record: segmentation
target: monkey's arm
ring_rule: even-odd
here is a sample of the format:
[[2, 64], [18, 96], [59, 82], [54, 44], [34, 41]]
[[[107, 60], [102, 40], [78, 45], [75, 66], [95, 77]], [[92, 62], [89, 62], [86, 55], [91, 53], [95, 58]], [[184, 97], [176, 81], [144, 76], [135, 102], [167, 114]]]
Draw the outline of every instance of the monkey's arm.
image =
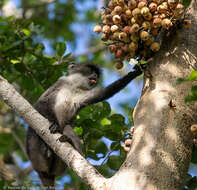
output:
[[89, 93], [90, 95], [86, 97], [83, 103], [85, 104], [83, 105], [88, 105], [100, 102], [105, 100], [111, 97], [115, 94], [121, 90], [131, 81], [138, 76], [142, 74], [142, 73], [141, 69], [137, 66], [135, 66], [135, 71], [130, 72], [125, 76], [114, 82], [110, 85], [104, 88], [98, 88], [91, 90], [93, 91]]

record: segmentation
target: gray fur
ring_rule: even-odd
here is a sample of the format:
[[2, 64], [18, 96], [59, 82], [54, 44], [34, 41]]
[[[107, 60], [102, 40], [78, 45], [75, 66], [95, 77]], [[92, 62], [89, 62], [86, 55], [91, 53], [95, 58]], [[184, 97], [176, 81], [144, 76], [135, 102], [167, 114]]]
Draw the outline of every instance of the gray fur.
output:
[[[122, 89], [133, 79], [142, 73], [138, 68], [134, 71], [129, 73], [125, 76], [105, 88], [101, 88], [95, 87], [98, 82], [100, 75], [100, 69], [96, 65], [92, 64], [71, 64], [68, 68], [68, 75], [62, 77], [53, 85], [49, 89], [44, 92], [38, 100], [36, 105], [36, 109], [45, 117], [51, 122], [56, 124], [62, 134], [68, 138], [68, 142], [72, 144], [77, 151], [81, 152], [81, 144], [79, 139], [72, 129], [72, 125], [79, 110], [88, 105], [96, 103], [104, 100], [111, 97]], [[62, 161], [45, 143], [36, 133], [33, 129], [29, 128], [27, 134], [27, 151], [29, 158], [32, 163], [33, 167], [38, 173], [42, 181], [45, 186], [54, 185], [54, 181], [55, 177], [60, 175], [66, 170], [66, 165]]]

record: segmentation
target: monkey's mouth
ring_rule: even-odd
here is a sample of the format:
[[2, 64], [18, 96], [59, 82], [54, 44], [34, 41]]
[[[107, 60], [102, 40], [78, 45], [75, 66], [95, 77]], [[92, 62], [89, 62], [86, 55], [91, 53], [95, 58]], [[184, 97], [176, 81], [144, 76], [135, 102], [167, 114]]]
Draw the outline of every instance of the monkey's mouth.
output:
[[97, 83], [97, 80], [94, 78], [90, 78], [89, 80], [91, 85], [93, 85]]

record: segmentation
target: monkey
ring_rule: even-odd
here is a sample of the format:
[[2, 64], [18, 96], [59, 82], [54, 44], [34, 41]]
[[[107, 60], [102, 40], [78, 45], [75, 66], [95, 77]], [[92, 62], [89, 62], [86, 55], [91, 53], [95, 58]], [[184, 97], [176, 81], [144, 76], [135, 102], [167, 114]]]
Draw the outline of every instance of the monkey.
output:
[[[67, 75], [61, 77], [47, 90], [41, 95], [36, 104], [35, 107], [39, 113], [49, 120], [52, 123], [49, 129], [51, 133], [56, 133], [58, 132], [62, 134], [59, 140], [62, 142], [68, 141], [78, 152], [82, 154], [81, 147], [81, 143], [79, 138], [73, 130], [73, 123], [78, 112], [83, 108], [89, 105], [97, 103], [105, 100], [111, 97], [117, 93], [127, 85], [131, 81], [142, 73], [142, 71], [139, 66], [135, 66], [133, 71], [129, 72], [128, 74], [106, 87], [96, 87], [97, 84], [101, 75], [101, 69], [96, 65], [92, 63], [83, 63], [79, 64], [75, 63], [70, 63], [67, 70]], [[47, 187], [54, 186], [55, 177], [62, 175], [66, 168], [66, 165], [52, 150], [36, 133], [30, 126], [27, 132], [26, 144], [26, 148], [28, 156], [31, 162], [33, 167], [38, 174], [40, 178], [43, 185]]]

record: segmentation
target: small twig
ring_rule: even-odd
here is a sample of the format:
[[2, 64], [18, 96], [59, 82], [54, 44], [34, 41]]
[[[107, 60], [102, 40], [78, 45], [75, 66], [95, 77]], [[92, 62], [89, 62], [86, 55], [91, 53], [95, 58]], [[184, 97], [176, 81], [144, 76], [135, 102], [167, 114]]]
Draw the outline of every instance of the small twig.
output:
[[26, 152], [25, 147], [22, 141], [21, 140], [13, 130], [11, 130], [11, 133], [17, 143], [24, 154], [27, 159], [28, 159], [27, 153]]
[[[41, 80], [40, 82], [39, 80], [35, 75], [29, 68], [26, 64], [23, 63], [23, 64], [25, 68], [25, 69], [29, 75], [35, 79], [41, 86], [43, 89], [43, 90], [47, 88], [45, 86], [42, 82], [41, 84]], [[22, 60], [22, 62], [23, 62], [23, 61]]]
[[[105, 158], [102, 162], [101, 165], [103, 165], [105, 161], [106, 161], [113, 151], [115, 151], [115, 148], [120, 144], [116, 144], [118, 145], [114, 146], [114, 148], [110, 150], [107, 154]], [[119, 142], [120, 142], [120, 141], [119, 140]]]

